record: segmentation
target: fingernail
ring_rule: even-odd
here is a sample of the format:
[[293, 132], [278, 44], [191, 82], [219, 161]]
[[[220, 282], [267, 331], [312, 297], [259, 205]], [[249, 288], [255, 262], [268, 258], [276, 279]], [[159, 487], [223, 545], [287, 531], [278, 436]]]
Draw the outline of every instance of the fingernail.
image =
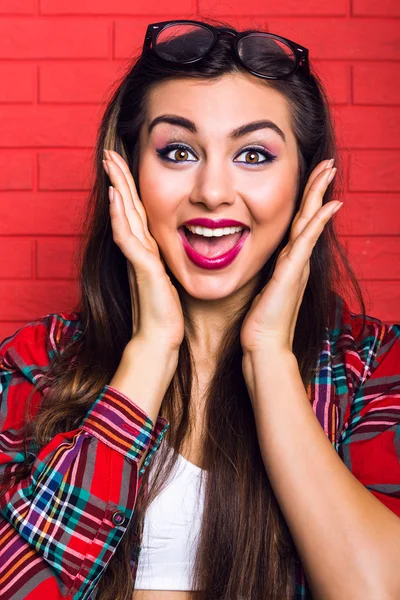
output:
[[113, 186], [109, 186], [109, 200], [111, 204], [114, 200], [114, 190]]
[[342, 201], [337, 207], [336, 205], [336, 208], [332, 211], [332, 215], [334, 214], [342, 207], [343, 203]]
[[330, 159], [325, 168], [328, 169], [332, 167], [334, 163], [334, 158], [333, 158], [331, 159]]
[[327, 182], [330, 183], [334, 177], [336, 173], [337, 169], [338, 168], [333, 168], [332, 171], [329, 176]]
[[109, 176], [109, 168], [105, 160], [103, 159], [102, 161], [104, 168], [106, 171]]

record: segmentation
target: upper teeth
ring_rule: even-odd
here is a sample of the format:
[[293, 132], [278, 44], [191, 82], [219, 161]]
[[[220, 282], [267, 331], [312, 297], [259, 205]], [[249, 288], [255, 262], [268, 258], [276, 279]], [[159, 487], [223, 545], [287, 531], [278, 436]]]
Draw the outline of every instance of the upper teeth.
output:
[[229, 235], [241, 231], [245, 227], [228, 227], [213, 229], [205, 227], [199, 226], [185, 225], [191, 232], [196, 234], [205, 236], [207, 237]]

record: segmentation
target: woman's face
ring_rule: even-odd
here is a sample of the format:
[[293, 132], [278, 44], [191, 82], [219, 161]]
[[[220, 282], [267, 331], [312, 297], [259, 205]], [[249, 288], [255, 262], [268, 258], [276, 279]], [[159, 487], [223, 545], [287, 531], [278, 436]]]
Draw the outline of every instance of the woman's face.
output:
[[[141, 132], [140, 143], [139, 176], [140, 197], [147, 213], [149, 230], [156, 241], [167, 265], [189, 295], [197, 299], [216, 300], [230, 296], [251, 282], [274, 251], [284, 235], [292, 219], [296, 196], [298, 169], [297, 145], [290, 126], [288, 104], [283, 96], [252, 75], [237, 74], [225, 76], [219, 80], [175, 80], [162, 83], [153, 90], [149, 98], [147, 120]], [[187, 255], [178, 229], [187, 221], [194, 218], [231, 219], [241, 222], [250, 230], [242, 249], [231, 263], [221, 268], [208, 269], [194, 263]], [[153, 120], [163, 115], [181, 117], [193, 123], [192, 132], [186, 127], [160, 121], [149, 131], [149, 126]], [[263, 120], [273, 123], [236, 137], [231, 136], [232, 131], [247, 124]], [[159, 153], [172, 143], [184, 146], [183, 150], [178, 148], [167, 149], [165, 161]], [[210, 243], [208, 238], [201, 238], [205, 249]]]

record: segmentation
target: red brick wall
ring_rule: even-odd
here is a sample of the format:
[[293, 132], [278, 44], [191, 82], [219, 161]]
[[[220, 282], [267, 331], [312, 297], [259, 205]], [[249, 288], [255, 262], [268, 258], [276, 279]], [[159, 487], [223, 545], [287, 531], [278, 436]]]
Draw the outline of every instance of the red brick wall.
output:
[[36, 316], [69, 309], [76, 297], [75, 275], [72, 271], [72, 258], [81, 210], [86, 200], [91, 180], [91, 154], [100, 117], [113, 82], [120, 68], [141, 45], [147, 23], [170, 18], [222, 17], [236, 27], [259, 26], [297, 41], [310, 48], [310, 57], [325, 84], [332, 103], [341, 151], [345, 160], [345, 204], [337, 216], [338, 228], [366, 295], [368, 313], [388, 322], [400, 322], [400, 24], [400, 2], [396, 0], [286, 0], [258, 2], [201, 0], [149, 0], [144, 3], [128, 0], [0, 0], [0, 339]]

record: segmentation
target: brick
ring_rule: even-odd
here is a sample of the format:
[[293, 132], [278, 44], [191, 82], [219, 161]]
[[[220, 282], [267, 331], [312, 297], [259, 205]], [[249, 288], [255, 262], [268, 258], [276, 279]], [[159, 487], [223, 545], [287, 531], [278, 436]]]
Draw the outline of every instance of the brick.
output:
[[269, 2], [265, 4], [254, 2], [247, 4], [240, 0], [219, 1], [211, 0], [199, 0], [199, 11], [208, 14], [229, 15], [233, 14], [242, 16], [265, 14], [273, 16], [275, 15], [302, 16], [330, 15], [343, 16], [347, 15], [347, 0], [338, 0], [333, 3], [323, 2], [319, 0], [312, 0], [302, 3], [297, 0], [280, 0], [280, 2]]
[[39, 153], [38, 158], [38, 188], [41, 190], [83, 190], [90, 189], [93, 182], [92, 171], [92, 162], [93, 158], [90, 151], [67, 151], [69, 152], [55, 150]]
[[85, 218], [87, 199], [88, 193], [66, 192], [42, 192], [15, 192], [0, 193], [0, 235], [75, 235], [81, 233], [81, 226]]
[[25, 59], [96, 58], [105, 58], [108, 54], [109, 38], [111, 25], [108, 21], [86, 18], [67, 19], [61, 18], [44, 18], [38, 17], [34, 19], [22, 17], [14, 18], [8, 17], [0, 20], [0, 59]]
[[66, 281], [12, 281], [0, 280], [0, 320], [7, 320], [28, 322], [40, 316], [43, 316], [51, 312], [70, 312], [77, 301], [78, 297], [78, 291], [76, 282]]
[[33, 14], [35, 11], [35, 0], [0, 0], [0, 14], [19, 14], [17, 15], [26, 14]]
[[336, 123], [338, 135], [338, 140], [341, 147], [354, 148], [382, 148], [387, 149], [400, 147], [400, 107], [344, 106], [338, 106], [336, 110]]
[[166, 15], [178, 12], [184, 12], [186, 16], [189, 11], [193, 12], [197, 9], [195, 0], [176, 0], [172, 3], [168, 0], [149, 0], [145, 3], [135, 2], [131, 0], [115, 0], [111, 3], [107, 0], [56, 0], [40, 0], [40, 10], [41, 14], [46, 14], [69, 15], [73, 14], [108, 15], [138, 15], [142, 14], [149, 15], [158, 15], [163, 12]]
[[366, 299], [371, 298], [367, 305], [367, 314], [374, 316], [389, 324], [396, 323], [400, 323], [400, 280], [385, 280], [383, 281], [367, 280], [363, 283], [366, 293]]
[[0, 279], [8, 278], [17, 279], [27, 279], [32, 277], [32, 241], [27, 239], [20, 239], [14, 237], [10, 238], [0, 238]]
[[[122, 59], [131, 58], [140, 55], [142, 48], [148, 24], [148, 20], [138, 18], [133, 20], [128, 19], [120, 20], [116, 20], [114, 24], [114, 39], [113, 58]], [[159, 18], [160, 21], [168, 19]], [[180, 18], [175, 15], [173, 18]]]
[[335, 104], [346, 104], [350, 102], [350, 66], [346, 64], [336, 63], [331, 63], [327, 61], [315, 61], [313, 65], [316, 73], [320, 78], [324, 87], [327, 92], [330, 101]]
[[[349, 182], [348, 187], [349, 191], [386, 192], [396, 192], [400, 191], [400, 172], [399, 168], [400, 158], [400, 151], [388, 150], [364, 150], [362, 151], [352, 151], [350, 158], [349, 169]], [[400, 206], [397, 214], [400, 219]]]
[[378, 236], [374, 237], [363, 236], [350, 238], [348, 244], [349, 257], [359, 279], [392, 280], [399, 279], [399, 289], [400, 287], [400, 236]]
[[31, 153], [21, 150], [6, 150], [0, 151], [0, 190], [30, 190], [33, 186], [34, 171], [33, 170], [34, 158]]
[[32, 103], [35, 99], [36, 66], [28, 64], [0, 64], [0, 79], [1, 83], [0, 90], [0, 102], [17, 103]]
[[400, 104], [400, 71], [398, 63], [377, 63], [375, 64], [353, 64], [352, 69], [353, 103], [358, 104], [373, 105]]
[[310, 52], [310, 60], [317, 59], [352, 60], [350, 59], [374, 60], [378, 57], [382, 60], [400, 60], [400, 29], [397, 20], [358, 19], [354, 18], [350, 19], [332, 18], [290, 19], [268, 18], [268, 30], [293, 40], [309, 48]]
[[120, 61], [98, 61], [94, 62], [68, 61], [69, 62], [46, 63], [39, 66], [39, 79], [40, 83], [39, 92], [39, 102], [54, 103], [102, 103], [120, 78], [122, 74], [122, 70], [125, 65]]
[[372, 16], [393, 17], [400, 16], [400, 5], [398, 0], [379, 0], [379, 3], [375, 0], [352, 0], [352, 14], [355, 16]]
[[376, 193], [353, 193], [347, 192], [343, 196], [344, 205], [338, 214], [346, 218], [346, 233], [353, 235], [400, 235], [400, 194]]
[[58, 147], [80, 147], [91, 148], [95, 143], [97, 132], [101, 118], [101, 108], [90, 106], [54, 106], [50, 105], [16, 106], [2, 105], [0, 109], [0, 120], [2, 127], [0, 142], [2, 146], [17, 148], [22, 146], [27, 147], [53, 146]]
[[37, 279], [77, 279], [77, 274], [74, 270], [74, 253], [76, 249], [76, 239], [62, 238], [58, 238], [50, 239], [46, 238], [37, 240], [37, 257], [36, 261], [37, 267]]

